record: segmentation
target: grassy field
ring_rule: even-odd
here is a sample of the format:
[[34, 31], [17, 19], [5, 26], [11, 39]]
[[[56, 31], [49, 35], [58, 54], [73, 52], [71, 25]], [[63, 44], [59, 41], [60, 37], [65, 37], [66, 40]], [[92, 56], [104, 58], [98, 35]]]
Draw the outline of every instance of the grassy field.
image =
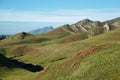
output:
[[[120, 59], [120, 28], [115, 30], [93, 37], [83, 40], [84, 39], [80, 39], [69, 41], [69, 39], [76, 38], [74, 35], [64, 31], [61, 29], [58, 30], [47, 34], [39, 35], [27, 35], [25, 39], [22, 40], [15, 40], [15, 41], [10, 38], [0, 42], [0, 53], [5, 55], [6, 57], [16, 59], [25, 63], [30, 63], [36, 65], [40, 65], [44, 67], [43, 71], [36, 72], [32, 72], [19, 68], [14, 68], [10, 69], [4, 66], [0, 66], [0, 79], [3, 80], [120, 80], [120, 63], [119, 65]], [[40, 39], [47, 39], [42, 41]], [[77, 37], [81, 35], [77, 34]], [[65, 42], [66, 38], [68, 41]], [[14, 37], [16, 38], [16, 36], [12, 36]], [[55, 33], [55, 35], [52, 34]]]

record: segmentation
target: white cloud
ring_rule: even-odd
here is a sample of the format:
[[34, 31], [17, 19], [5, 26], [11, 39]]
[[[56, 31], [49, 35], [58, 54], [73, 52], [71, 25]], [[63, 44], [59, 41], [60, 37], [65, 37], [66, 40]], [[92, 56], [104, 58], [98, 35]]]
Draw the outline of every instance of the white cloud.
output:
[[75, 22], [81, 20], [85, 18], [89, 18], [93, 20], [101, 20], [101, 21], [114, 18], [117, 17], [119, 17], [120, 15], [120, 9], [105, 9], [101, 10], [103, 9], [99, 10], [92, 9], [90, 10], [61, 10], [45, 11], [20, 11], [22, 12], [18, 11], [9, 10], [3, 11], [5, 10], [0, 10], [0, 21], [14, 21], [29, 22]]

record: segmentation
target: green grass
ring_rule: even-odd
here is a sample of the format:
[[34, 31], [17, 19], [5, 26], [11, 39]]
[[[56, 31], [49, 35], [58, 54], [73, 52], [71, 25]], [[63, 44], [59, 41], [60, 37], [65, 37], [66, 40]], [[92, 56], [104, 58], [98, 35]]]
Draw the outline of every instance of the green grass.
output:
[[84, 63], [72, 74], [74, 78], [72, 79], [74, 80], [74, 79], [89, 80], [119, 80], [120, 78], [120, 67], [119, 69], [120, 65], [119, 66], [120, 58], [119, 60], [120, 56], [120, 52], [119, 50], [120, 48], [120, 44], [113, 44], [111, 45], [110, 45], [108, 49], [102, 50], [96, 54], [92, 56], [91, 56], [84, 60], [85, 63]]
[[[4, 54], [5, 55], [9, 58], [9, 57], [13, 57], [18, 60], [26, 63], [30, 63], [40, 65], [42, 65], [45, 69], [48, 68], [48, 71], [44, 70], [40, 72], [33, 73], [22, 69], [13, 69], [11, 70], [5, 67], [0, 66], [0, 78], [2, 78], [2, 80], [120, 80], [120, 76], [119, 78], [120, 72], [120, 68], [119, 70], [120, 64], [119, 66], [120, 58], [120, 38], [119, 36], [120, 32], [120, 28], [115, 30], [114, 30], [107, 33], [103, 34], [93, 37], [83, 40], [73, 41], [75, 42], [65, 43], [61, 41], [68, 36], [73, 36], [71, 35], [65, 34], [64, 37], [60, 35], [62, 32], [59, 34], [48, 36], [47, 34], [39, 35], [35, 35], [35, 39], [42, 38], [46, 38], [50, 39], [50, 40], [43, 42], [40, 43], [40, 42], [33, 43], [29, 42], [25, 44], [22, 44], [21, 41], [17, 41], [21, 43], [17, 44], [18, 43], [5, 46], [2, 45], [0, 49], [0, 53]], [[77, 59], [77, 60], [73, 62], [71, 61], [76, 55], [82, 51], [84, 51], [89, 48], [94, 46], [98, 46], [101, 45], [106, 45], [107, 47], [106, 49], [102, 49], [95, 54], [93, 55], [88, 55], [83, 58]], [[76, 68], [71, 68], [71, 64], [72, 65], [76, 63], [80, 61], [84, 62]], [[1, 42], [0, 44], [5, 44], [6, 42], [2, 41]], [[28, 41], [31, 39], [29, 38], [31, 37], [24, 39]], [[24, 54], [20, 56], [19, 55], [19, 54]], [[7, 42], [8, 42], [12, 42], [8, 40]], [[62, 69], [63, 65], [65, 65], [64, 68], [63, 67]]]

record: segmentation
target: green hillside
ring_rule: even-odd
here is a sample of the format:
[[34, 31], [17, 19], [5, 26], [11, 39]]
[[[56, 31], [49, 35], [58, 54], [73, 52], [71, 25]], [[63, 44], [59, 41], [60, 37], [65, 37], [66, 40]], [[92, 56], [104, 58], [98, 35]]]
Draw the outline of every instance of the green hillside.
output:
[[[52, 31], [45, 34], [35, 35], [24, 33], [17, 34], [4, 40], [0, 41], [0, 80], [120, 80], [120, 64], [119, 66], [120, 58], [120, 28], [116, 28], [115, 30], [111, 30], [108, 32], [92, 37], [88, 37], [89, 33], [85, 31], [75, 32], [71, 29], [69, 25], [64, 25]], [[30, 64], [35, 65], [42, 66], [44, 70], [33, 72], [30, 71], [25, 68], [18, 66], [20, 67], [9, 67], [5, 65], [8, 63], [14, 66], [17, 64], [12, 64], [11, 60], [17, 60], [18, 63]], [[5, 56], [5, 59], [2, 57]]]

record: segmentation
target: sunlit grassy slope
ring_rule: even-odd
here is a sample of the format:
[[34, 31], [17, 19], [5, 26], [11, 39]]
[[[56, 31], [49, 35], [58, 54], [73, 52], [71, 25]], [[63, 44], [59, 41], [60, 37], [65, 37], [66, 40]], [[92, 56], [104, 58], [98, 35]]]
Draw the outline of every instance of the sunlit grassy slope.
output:
[[[67, 38], [68, 40], [70, 36], [71, 39], [73, 34], [71, 36], [71, 34], [60, 29], [58, 30], [65, 32], [64, 37], [60, 38], [61, 36], [60, 32], [57, 32], [55, 36], [49, 34], [53, 34], [51, 33], [43, 35], [35, 35], [36, 40], [37, 39], [44, 38], [49, 38], [49, 40], [45, 42], [41, 42], [39, 41], [35, 42], [31, 42], [32, 37], [35, 37], [31, 35], [30, 35], [26, 38], [23, 40], [17, 40], [18, 43], [12, 44], [5, 44], [12, 41], [8, 41], [10, 40], [1, 41], [0, 49], [0, 53], [5, 55], [7, 57], [16, 59], [25, 63], [30, 63], [40, 65], [44, 67], [43, 71], [33, 73], [23, 69], [17, 68], [10, 69], [4, 66], [0, 66], [0, 79], [5, 80], [120, 80], [120, 63], [119, 65], [120, 59], [120, 28], [115, 30], [93, 37], [84, 40], [80, 40], [72, 42], [65, 42], [63, 41]], [[28, 42], [24, 44], [20, 42], [25, 40], [29, 41]], [[30, 40], [30, 36], [32, 36], [31, 39]], [[13, 40], [12, 43], [14, 42]]]

